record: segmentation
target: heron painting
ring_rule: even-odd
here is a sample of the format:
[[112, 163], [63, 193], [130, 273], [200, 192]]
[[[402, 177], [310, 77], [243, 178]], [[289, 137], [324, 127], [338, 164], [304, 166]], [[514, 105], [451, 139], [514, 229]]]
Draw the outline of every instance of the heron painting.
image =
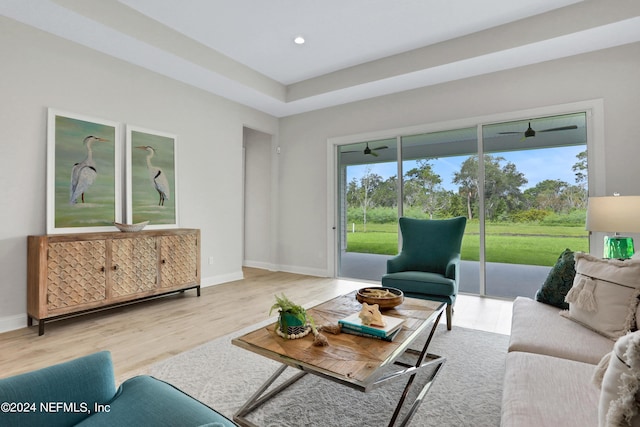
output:
[[120, 147], [121, 142], [118, 123], [50, 109], [48, 122], [47, 171], [47, 233], [55, 233], [93, 231], [114, 231], [113, 222], [120, 222], [122, 218], [122, 205]]
[[97, 176], [96, 162], [93, 159], [92, 144], [95, 142], [106, 142], [109, 140], [91, 135], [83, 139], [83, 145], [86, 149], [86, 156], [83, 161], [74, 164], [71, 175], [70, 192], [70, 203], [73, 204], [77, 203], [79, 197], [81, 198], [81, 202], [85, 204], [85, 192], [94, 182]]
[[152, 185], [159, 195], [159, 199], [158, 206], [164, 206], [165, 200], [170, 199], [170, 189], [166, 173], [160, 168], [152, 165], [151, 160], [155, 153], [156, 152], [154, 148], [150, 146], [136, 146], [135, 148], [147, 151], [146, 163]]
[[177, 226], [176, 161], [176, 150], [177, 136], [161, 132], [144, 129], [127, 125], [127, 132], [127, 221], [131, 223], [150, 221], [148, 228], [165, 228]]

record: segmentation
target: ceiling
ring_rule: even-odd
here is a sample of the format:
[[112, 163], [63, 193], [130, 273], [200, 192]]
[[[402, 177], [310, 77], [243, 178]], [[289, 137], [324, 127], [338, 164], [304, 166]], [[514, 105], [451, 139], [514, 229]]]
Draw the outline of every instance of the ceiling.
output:
[[[640, 41], [640, 2], [633, 0], [617, 0], [615, 9], [605, 0], [448, 0], [321, 0], [0, 0], [0, 13], [5, 16], [201, 89], [279, 117], [286, 116], [412, 89]], [[292, 40], [298, 34], [306, 38], [305, 45], [296, 45]]]
[[[349, 67], [476, 32], [578, 2], [580, 0], [490, 0], [481, 2], [460, 0], [443, 2], [439, 0], [278, 0], [274, 1], [254, 0], [230, 0], [226, 1], [192, 0], [185, 3], [173, 0], [119, 0], [124, 4], [283, 84], [287, 85]], [[307, 40], [303, 47], [292, 42], [296, 35], [302, 35]]]

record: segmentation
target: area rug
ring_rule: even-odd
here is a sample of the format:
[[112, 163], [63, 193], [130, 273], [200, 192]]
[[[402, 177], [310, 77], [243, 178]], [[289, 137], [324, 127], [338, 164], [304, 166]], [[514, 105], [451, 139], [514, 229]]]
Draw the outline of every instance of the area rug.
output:
[[[446, 361], [422, 404], [411, 420], [411, 426], [499, 426], [504, 366], [509, 336], [456, 327], [450, 332], [440, 324], [429, 348], [429, 352], [446, 357]], [[255, 329], [258, 325], [220, 338], [151, 366], [146, 373], [171, 383], [230, 418], [281, 364], [232, 345], [230, 339]], [[406, 380], [396, 381], [366, 394], [312, 375], [307, 375], [247, 417], [250, 421], [260, 426], [270, 427], [329, 426], [352, 427], [387, 425]], [[426, 373], [417, 376], [416, 385], [422, 386], [426, 382]], [[419, 349], [426, 338], [426, 334], [413, 345]], [[290, 367], [283, 376], [290, 376], [296, 372]]]

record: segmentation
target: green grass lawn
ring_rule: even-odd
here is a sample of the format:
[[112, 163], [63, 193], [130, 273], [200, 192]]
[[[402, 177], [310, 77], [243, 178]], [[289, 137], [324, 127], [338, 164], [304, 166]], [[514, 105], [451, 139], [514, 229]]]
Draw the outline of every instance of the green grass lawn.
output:
[[[569, 248], [574, 251], [589, 252], [588, 234], [584, 227], [552, 226], [543, 226], [531, 224], [509, 223], [486, 224], [486, 256], [488, 262], [494, 262], [549, 266], [554, 265], [559, 255], [564, 249]], [[354, 252], [393, 255], [398, 253], [397, 224], [389, 223], [387, 224], [367, 224], [367, 232], [357, 225], [355, 233], [351, 232], [351, 227], [347, 235], [347, 251]], [[475, 221], [470, 221], [466, 228], [462, 246], [462, 260], [479, 261], [479, 224]]]

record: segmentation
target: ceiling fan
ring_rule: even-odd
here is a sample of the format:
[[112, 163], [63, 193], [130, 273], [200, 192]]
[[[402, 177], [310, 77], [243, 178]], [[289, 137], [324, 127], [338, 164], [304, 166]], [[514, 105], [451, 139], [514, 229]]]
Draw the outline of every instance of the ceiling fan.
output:
[[[371, 155], [377, 157], [380, 155], [374, 151], [386, 149], [389, 147], [387, 146], [382, 146], [371, 149], [368, 145], [368, 141], [365, 148], [363, 152], [364, 155]], [[359, 150], [357, 151], [345, 151], [341, 153], [349, 153], [360, 152]]]
[[[535, 137], [536, 131], [532, 129], [530, 121], [528, 127], [524, 133], [520, 132], [499, 132], [498, 134], [504, 135], [507, 134], [523, 134], [521, 141], [524, 141], [526, 138]], [[553, 128], [544, 129], [537, 132], [549, 132], [569, 130], [577, 129], [577, 125], [568, 125], [570, 126], [565, 126]]]

